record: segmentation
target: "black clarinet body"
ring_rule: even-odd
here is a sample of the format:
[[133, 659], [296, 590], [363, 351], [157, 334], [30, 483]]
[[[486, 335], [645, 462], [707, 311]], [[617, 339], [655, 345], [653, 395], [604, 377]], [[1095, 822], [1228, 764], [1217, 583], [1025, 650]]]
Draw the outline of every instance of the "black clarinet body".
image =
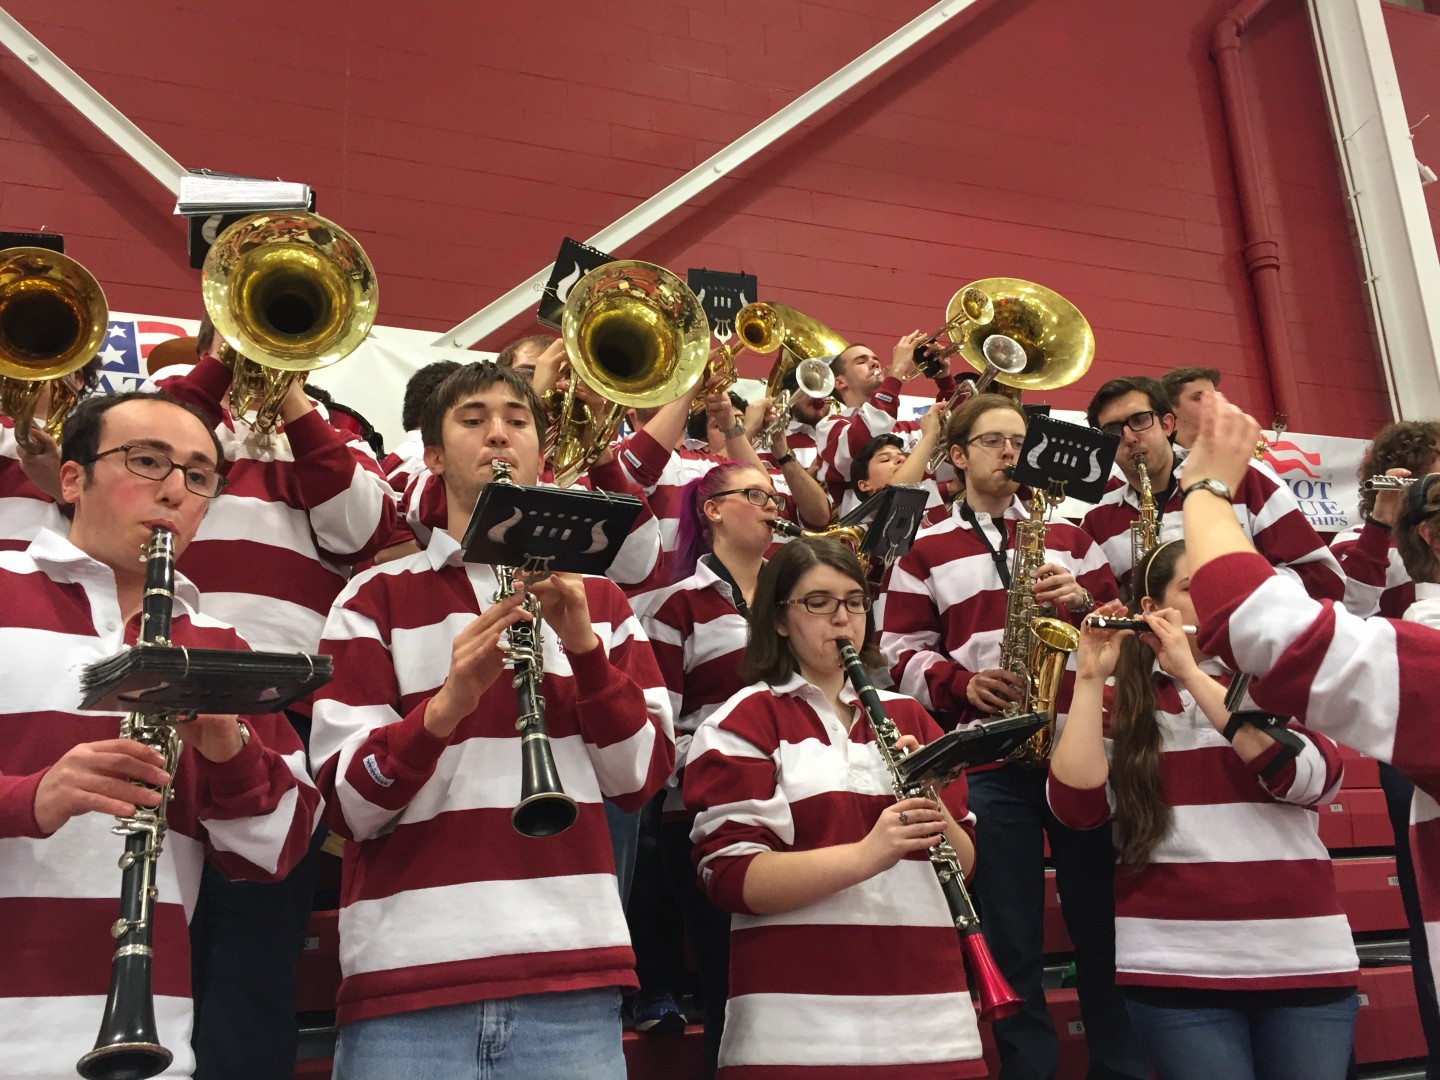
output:
[[[120, 913], [110, 932], [115, 942], [106, 1006], [95, 1046], [77, 1062], [77, 1073], [88, 1080], [147, 1080], [168, 1068], [174, 1055], [159, 1042], [154, 1006], [152, 933], [154, 905], [157, 896], [156, 871], [166, 828], [166, 805], [172, 793], [167, 783], [155, 808], [137, 806], [132, 816], [117, 819], [113, 832], [126, 838], [119, 864], [121, 870]], [[172, 533], [162, 527], [155, 527], [145, 551], [146, 572], [137, 647], [168, 645], [173, 601], [174, 554]], [[181, 747], [169, 715], [132, 712], [122, 722], [120, 736], [137, 741], [161, 753], [172, 782]]]
[[[507, 660], [513, 668], [512, 684], [517, 694], [517, 728], [521, 737], [521, 798], [512, 811], [512, 825], [519, 834], [533, 838], [551, 837], [571, 827], [579, 814], [575, 799], [563, 792], [545, 720], [545, 704], [541, 689], [543, 661], [540, 602], [526, 591], [523, 605], [533, 619], [512, 624], [505, 632]], [[497, 602], [514, 594], [515, 567], [497, 566]], [[509, 463], [500, 458], [492, 462], [492, 483], [510, 484]]]
[[[980, 1016], [985, 1022], [1002, 1019], [1019, 1011], [1025, 1003], [1015, 993], [999, 970], [981, 933], [980, 921], [964, 882], [964, 876], [958, 855], [948, 839], [942, 836], [940, 842], [929, 848], [929, 859], [937, 877], [964, 954], [970, 965], [980, 1004]], [[939, 793], [927, 784], [909, 779], [899, 765], [905, 754], [896, 746], [900, 736], [897, 725], [889, 717], [852, 643], [843, 639], [836, 641], [848, 678], [865, 710], [897, 799], [927, 798], [939, 805]]]

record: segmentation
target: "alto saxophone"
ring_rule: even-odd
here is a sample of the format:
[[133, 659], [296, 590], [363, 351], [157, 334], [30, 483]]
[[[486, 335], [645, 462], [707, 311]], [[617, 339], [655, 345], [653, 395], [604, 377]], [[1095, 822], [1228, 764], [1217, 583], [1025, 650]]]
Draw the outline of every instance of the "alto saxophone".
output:
[[1069, 654], [1079, 646], [1079, 630], [1059, 618], [1042, 615], [1033, 593], [1036, 571], [1047, 561], [1045, 546], [1048, 518], [1053, 508], [1049, 493], [1037, 487], [1034, 491], [1030, 517], [1016, 523], [1015, 548], [1007, 597], [1006, 621], [1000, 648], [1000, 666], [1018, 677], [1022, 682], [1021, 698], [1008, 706], [1001, 716], [1008, 719], [1030, 713], [1044, 714], [1047, 723], [1009, 756], [1005, 761], [1030, 766], [1043, 766], [1048, 762], [1055, 740], [1055, 706]]
[[1139, 516], [1130, 524], [1131, 554], [1131, 564], [1132, 573], [1140, 564], [1144, 556], [1158, 544], [1160, 519], [1153, 492], [1145, 456], [1137, 453], [1134, 459], [1139, 481]]
[[[132, 711], [121, 724], [120, 738], [133, 740], [163, 755], [165, 772], [173, 779], [160, 790], [160, 801], [154, 809], [137, 805], [132, 815], [118, 819], [112, 831], [126, 838], [119, 864], [121, 871], [120, 916], [110, 929], [116, 945], [112, 959], [111, 980], [100, 1030], [95, 1046], [77, 1062], [77, 1072], [87, 1080], [141, 1080], [161, 1073], [172, 1063], [173, 1054], [159, 1042], [154, 1008], [152, 935], [154, 906], [157, 896], [156, 869], [167, 827], [166, 813], [181, 746], [174, 724], [179, 718], [176, 714]], [[173, 599], [174, 563], [173, 537], [170, 531], [157, 525], [145, 550], [146, 571], [137, 647], [168, 646]], [[136, 785], [148, 790], [156, 789], [136, 781]]]

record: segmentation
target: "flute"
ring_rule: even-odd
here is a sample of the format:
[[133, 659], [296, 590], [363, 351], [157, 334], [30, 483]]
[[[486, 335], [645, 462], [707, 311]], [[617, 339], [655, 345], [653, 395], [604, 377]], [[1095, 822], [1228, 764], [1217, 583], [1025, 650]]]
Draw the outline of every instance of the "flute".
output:
[[1361, 484], [1361, 489], [1365, 491], [1388, 490], [1402, 490], [1408, 488], [1421, 478], [1412, 476], [1402, 477], [1383, 475], [1368, 477]]
[[[1151, 626], [1144, 620], [1135, 618], [1093, 615], [1084, 620], [1084, 625], [1095, 629], [1118, 630], [1132, 630], [1138, 632], [1146, 632], [1151, 630]], [[1193, 635], [1197, 633], [1197, 626], [1187, 624], [1180, 627], [1186, 635]]]

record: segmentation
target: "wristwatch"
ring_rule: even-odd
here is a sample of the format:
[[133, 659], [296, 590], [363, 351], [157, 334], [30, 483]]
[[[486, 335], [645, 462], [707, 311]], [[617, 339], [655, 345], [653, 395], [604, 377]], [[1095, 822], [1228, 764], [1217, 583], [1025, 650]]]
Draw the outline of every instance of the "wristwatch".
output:
[[781, 455], [775, 459], [777, 467], [782, 469], [789, 464], [797, 460], [795, 454], [787, 451], [786, 453]]
[[1195, 492], [1200, 490], [1207, 491], [1229, 503], [1234, 501], [1232, 493], [1224, 483], [1214, 478], [1207, 478], [1198, 481], [1182, 490], [1182, 502]]

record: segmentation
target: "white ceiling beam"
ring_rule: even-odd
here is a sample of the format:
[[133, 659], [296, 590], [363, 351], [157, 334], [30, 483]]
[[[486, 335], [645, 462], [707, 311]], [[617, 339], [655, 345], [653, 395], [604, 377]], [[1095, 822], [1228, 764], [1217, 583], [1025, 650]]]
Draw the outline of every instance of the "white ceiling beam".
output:
[[0, 7], [0, 42], [53, 88], [126, 154], [143, 168], [172, 194], [178, 196], [180, 176], [187, 171], [161, 147], [51, 51], [4, 9]]
[[[1394, 415], [1400, 419], [1425, 419], [1440, 415], [1440, 261], [1422, 189], [1422, 183], [1380, 0], [1309, 0], [1310, 15], [1344, 178], [1356, 226], [1361, 259]], [[1427, 163], [1440, 170], [1440, 161]]]
[[[780, 139], [970, 7], [986, 0], [945, 0], [934, 5], [641, 204], [584, 242], [611, 253], [695, 198], [707, 188]], [[433, 343], [467, 349], [539, 302], [540, 294], [553, 269], [553, 263], [528, 278], [440, 337]]]

